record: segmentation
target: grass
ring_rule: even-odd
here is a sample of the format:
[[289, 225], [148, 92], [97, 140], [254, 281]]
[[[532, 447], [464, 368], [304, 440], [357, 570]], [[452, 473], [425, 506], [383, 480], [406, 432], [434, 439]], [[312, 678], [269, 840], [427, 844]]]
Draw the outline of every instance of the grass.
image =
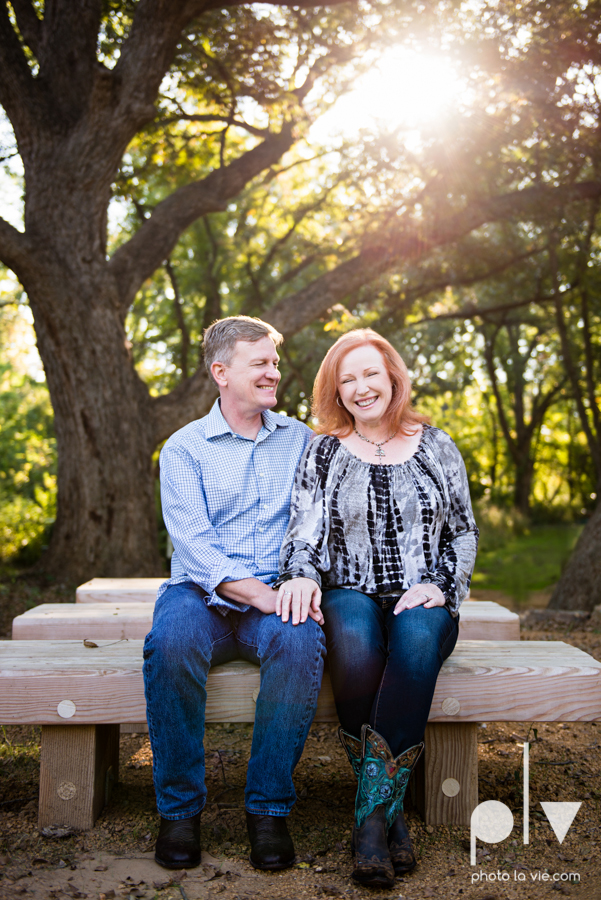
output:
[[582, 525], [569, 525], [561, 524], [533, 526], [524, 529], [519, 533], [504, 533], [501, 540], [497, 530], [483, 522], [481, 540], [472, 585], [473, 589], [499, 590], [519, 601], [527, 600], [529, 592], [548, 589], [557, 581], [582, 529]]

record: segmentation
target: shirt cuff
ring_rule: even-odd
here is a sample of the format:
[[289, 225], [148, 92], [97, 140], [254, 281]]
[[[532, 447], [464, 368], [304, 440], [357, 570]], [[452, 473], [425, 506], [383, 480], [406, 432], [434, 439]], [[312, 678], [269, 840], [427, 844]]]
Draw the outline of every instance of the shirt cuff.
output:
[[249, 578], [255, 578], [256, 576], [240, 563], [235, 563], [228, 559], [228, 564], [223, 566], [212, 578], [211, 581], [202, 586], [207, 593], [205, 600], [207, 606], [216, 607], [224, 616], [229, 611], [247, 612], [251, 605], [242, 603], [220, 595], [216, 591], [217, 586], [224, 582], [228, 582], [237, 581]]
[[249, 604], [243, 604], [231, 599], [220, 596], [214, 591], [206, 595], [205, 600], [207, 606], [216, 608], [224, 617], [229, 611], [246, 612], [251, 608]]

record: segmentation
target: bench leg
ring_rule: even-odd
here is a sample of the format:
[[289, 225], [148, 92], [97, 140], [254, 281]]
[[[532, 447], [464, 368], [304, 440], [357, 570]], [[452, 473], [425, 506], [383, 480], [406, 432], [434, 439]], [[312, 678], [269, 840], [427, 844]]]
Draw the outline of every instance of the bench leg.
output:
[[52, 825], [69, 826], [78, 830], [91, 829], [102, 808], [109, 799], [111, 785], [118, 780], [119, 740], [119, 725], [44, 725], [42, 731], [38, 828]]
[[141, 723], [122, 723], [120, 726], [120, 734], [129, 734], [148, 733], [148, 725], [146, 721]]
[[415, 772], [415, 799], [418, 810], [427, 824], [446, 824], [469, 825], [473, 809], [478, 805], [478, 778], [477, 723], [433, 723], [427, 725], [425, 735], [425, 748]]

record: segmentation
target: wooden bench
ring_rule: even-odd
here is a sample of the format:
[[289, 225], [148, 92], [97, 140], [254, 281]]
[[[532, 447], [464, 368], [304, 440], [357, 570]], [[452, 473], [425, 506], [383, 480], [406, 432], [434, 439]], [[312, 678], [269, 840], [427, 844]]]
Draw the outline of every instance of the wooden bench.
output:
[[[142, 669], [142, 641], [102, 642], [95, 648], [84, 647], [82, 641], [17, 641], [0, 643], [0, 724], [37, 724], [42, 726], [39, 827], [61, 824], [83, 829], [91, 828], [107, 797], [111, 782], [117, 780], [119, 723], [141, 722], [145, 717]], [[487, 721], [592, 721], [601, 719], [601, 663], [582, 651], [562, 642], [460, 641], [441, 670], [431, 710], [421, 778], [417, 785], [418, 808], [427, 823], [469, 824], [471, 813], [478, 802], [477, 767], [477, 723]], [[259, 685], [259, 669], [242, 661], [213, 668], [208, 678], [207, 722], [252, 722]], [[315, 721], [337, 721], [329, 680], [325, 677]]]
[[154, 603], [159, 588], [166, 578], [95, 578], [77, 587], [76, 592], [76, 603], [113, 602], [149, 602]]
[[[149, 601], [131, 600], [116, 602], [107, 599], [103, 602], [84, 602], [73, 604], [44, 604], [27, 611], [13, 620], [12, 636], [14, 640], [104, 639], [108, 640], [131, 639], [143, 639], [151, 628], [154, 603]], [[462, 605], [459, 634], [459, 640], [520, 640], [520, 621], [518, 615], [493, 602], [479, 602], [467, 601]], [[110, 582], [110, 591], [123, 590], [127, 599], [134, 592], [139, 599], [139, 591], [148, 590], [148, 598], [156, 592], [156, 583], [162, 583], [160, 579], [95, 579], [87, 584], [93, 586], [85, 596], [92, 596], [99, 583]], [[121, 732], [126, 733], [148, 731], [146, 722], [133, 723], [122, 723]], [[140, 587], [139, 582], [147, 582], [152, 582], [151, 588]], [[129, 581], [138, 582], [138, 586], [130, 586]]]
[[[87, 600], [74, 604], [45, 604], [29, 610], [13, 620], [12, 640], [51, 640], [90, 639], [96, 641], [102, 640], [143, 639], [150, 630], [154, 605], [153, 599], [162, 579], [94, 579], [79, 589]], [[520, 621], [518, 616], [493, 602], [477, 602], [467, 601], [462, 608], [459, 637], [463, 640], [519, 640]], [[148, 731], [146, 722], [130, 722], [120, 722], [121, 733]], [[426, 759], [430, 754], [429, 742], [434, 739], [434, 731], [429, 729], [426, 736]], [[114, 602], [116, 592], [126, 599]], [[436, 746], [437, 759], [443, 752], [442, 747]], [[430, 793], [424, 789], [424, 805]], [[447, 728], [444, 734], [452, 735]], [[334, 713], [331, 721], [337, 721]], [[94, 595], [95, 603], [89, 600]]]
[[[151, 628], [154, 602], [135, 600], [107, 601], [85, 602], [73, 604], [44, 604], [27, 611], [13, 620], [12, 640], [39, 640], [99, 638], [106, 639], [118, 639], [122, 638], [143, 639]], [[459, 640], [520, 640], [520, 621], [518, 615], [493, 602], [466, 601], [461, 608]], [[107, 581], [110, 579], [95, 579], [95, 581]]]

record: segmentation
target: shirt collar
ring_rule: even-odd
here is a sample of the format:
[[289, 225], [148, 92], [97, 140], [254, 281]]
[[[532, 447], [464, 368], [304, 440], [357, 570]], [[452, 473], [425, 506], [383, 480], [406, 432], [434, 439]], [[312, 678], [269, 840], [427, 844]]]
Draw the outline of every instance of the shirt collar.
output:
[[[222, 414], [220, 406], [219, 399], [217, 399], [214, 404], [205, 421], [205, 435], [207, 440], [227, 434], [233, 434], [232, 430]], [[274, 432], [277, 427], [287, 427], [291, 420], [284, 416], [274, 413], [270, 410], [265, 410], [262, 414], [263, 427], [270, 433]]]

